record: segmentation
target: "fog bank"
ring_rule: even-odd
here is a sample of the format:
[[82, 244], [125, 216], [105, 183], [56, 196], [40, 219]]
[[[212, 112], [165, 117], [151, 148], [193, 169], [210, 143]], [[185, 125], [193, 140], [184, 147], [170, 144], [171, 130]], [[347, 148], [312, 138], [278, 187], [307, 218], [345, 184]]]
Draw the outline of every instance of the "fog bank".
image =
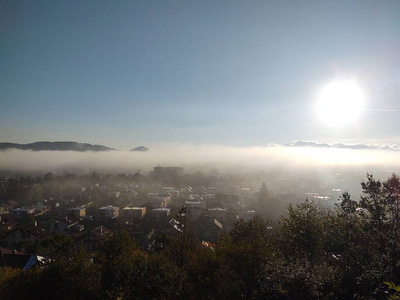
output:
[[98, 152], [50, 151], [36, 151], [11, 149], [4, 151], [0, 151], [0, 170], [6, 170], [20, 172], [26, 172], [66, 171], [71, 170], [85, 172], [93, 170], [113, 172], [135, 172], [139, 170], [146, 172], [152, 170], [154, 166], [177, 166], [185, 168], [185, 172], [217, 170], [223, 172], [254, 172], [279, 168], [286, 169], [305, 169], [335, 167], [352, 167], [361, 168], [367, 171], [374, 168], [396, 170], [400, 167], [400, 152], [380, 150], [346, 149], [279, 146], [240, 148], [235, 147], [208, 145], [197, 146], [193, 145], [178, 145], [174, 144], [160, 146], [147, 152], [114, 151]]

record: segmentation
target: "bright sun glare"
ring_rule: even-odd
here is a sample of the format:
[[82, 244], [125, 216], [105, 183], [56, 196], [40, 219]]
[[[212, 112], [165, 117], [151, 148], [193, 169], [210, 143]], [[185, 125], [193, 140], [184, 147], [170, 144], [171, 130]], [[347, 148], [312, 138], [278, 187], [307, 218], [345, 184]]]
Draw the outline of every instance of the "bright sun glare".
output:
[[321, 91], [319, 95], [316, 108], [318, 117], [329, 126], [340, 127], [348, 125], [356, 121], [364, 106], [365, 98], [364, 94], [360, 87], [353, 81], [347, 80], [334, 80], [325, 86]]

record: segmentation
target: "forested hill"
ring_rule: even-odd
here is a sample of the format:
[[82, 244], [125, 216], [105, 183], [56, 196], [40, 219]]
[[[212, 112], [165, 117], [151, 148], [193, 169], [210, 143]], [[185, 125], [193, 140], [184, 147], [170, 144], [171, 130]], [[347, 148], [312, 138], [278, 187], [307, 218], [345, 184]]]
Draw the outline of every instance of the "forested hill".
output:
[[95, 152], [116, 150], [112, 148], [101, 145], [94, 145], [86, 143], [70, 142], [71, 141], [63, 142], [38, 142], [26, 144], [8, 143], [0, 143], [0, 150], [13, 149], [28, 150], [41, 151], [45, 150], [62, 151], [93, 151]]

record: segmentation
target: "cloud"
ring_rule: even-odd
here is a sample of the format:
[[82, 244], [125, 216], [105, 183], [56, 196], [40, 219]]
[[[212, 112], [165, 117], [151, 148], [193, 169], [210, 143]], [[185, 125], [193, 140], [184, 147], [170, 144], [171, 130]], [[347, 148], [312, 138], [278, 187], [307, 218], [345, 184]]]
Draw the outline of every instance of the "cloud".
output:
[[353, 149], [358, 150], [362, 149], [367, 150], [388, 150], [399, 151], [400, 147], [399, 146], [395, 144], [391, 145], [383, 145], [379, 144], [375, 145], [367, 144], [356, 144], [334, 143], [322, 143], [314, 141], [310, 141], [300, 140], [287, 144], [285, 144], [285, 146], [292, 147], [301, 147], [324, 148], [328, 148], [349, 149]]

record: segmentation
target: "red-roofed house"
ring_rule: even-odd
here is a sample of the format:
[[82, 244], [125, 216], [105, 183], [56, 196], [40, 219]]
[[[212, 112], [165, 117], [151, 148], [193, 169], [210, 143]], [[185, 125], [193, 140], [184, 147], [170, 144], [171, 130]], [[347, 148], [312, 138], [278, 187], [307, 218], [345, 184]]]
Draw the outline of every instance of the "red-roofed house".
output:
[[2, 226], [4, 230], [8, 231], [9, 230], [14, 229], [12, 228], [16, 227], [17, 223], [15, 220], [13, 215], [9, 213], [5, 214], [0, 215], [0, 226]]
[[74, 227], [74, 226], [78, 224], [78, 221], [74, 218], [68, 215], [60, 215], [50, 220], [46, 223], [46, 227], [50, 229], [53, 232], [63, 234], [69, 233], [69, 232], [73, 231]]
[[93, 251], [97, 250], [98, 244], [100, 241], [113, 234], [113, 232], [102, 225], [101, 225], [87, 234], [83, 240], [83, 244], [85, 248], [86, 247], [88, 251]]
[[47, 228], [40, 224], [35, 221], [34, 223], [31, 223], [24, 226], [16, 228], [6, 233], [6, 235], [1, 238], [1, 246], [6, 247], [13, 248], [18, 246], [21, 241], [24, 240], [37, 241], [35, 240], [46, 238], [51, 236], [51, 232]]

